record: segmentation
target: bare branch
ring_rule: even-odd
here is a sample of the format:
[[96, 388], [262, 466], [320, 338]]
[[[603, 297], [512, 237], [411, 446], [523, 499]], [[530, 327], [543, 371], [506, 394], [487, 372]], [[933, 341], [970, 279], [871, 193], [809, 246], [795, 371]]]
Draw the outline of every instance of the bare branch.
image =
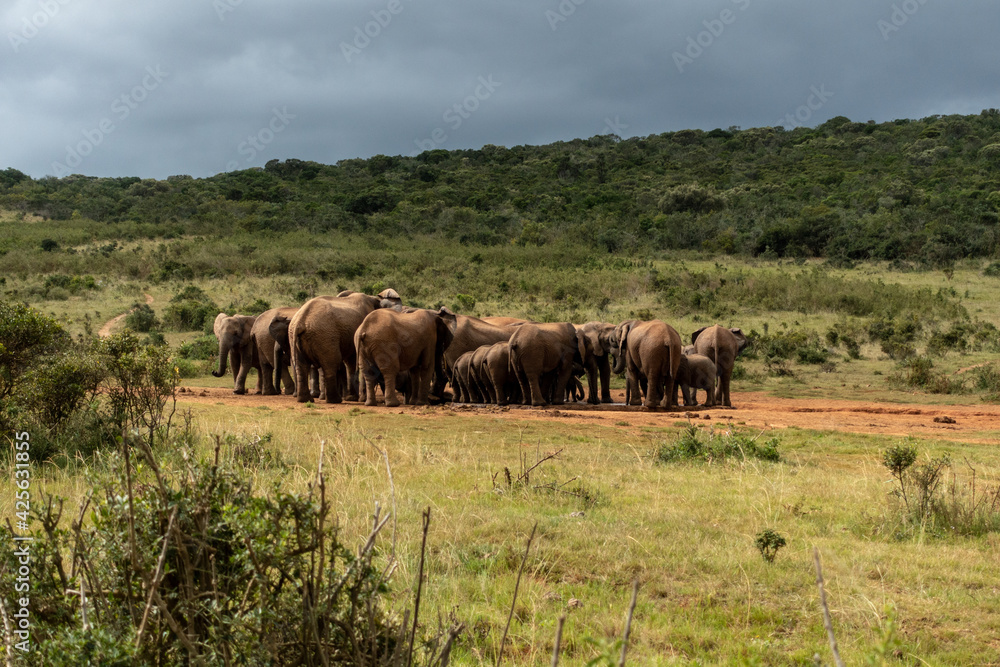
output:
[[820, 600], [823, 612], [824, 622], [835, 663], [839, 667], [844, 667], [844, 664], [840, 657], [825, 594], [824, 582], [818, 548], [814, 547], [814, 561], [817, 575], [816, 579], [820, 594]]
[[502, 659], [503, 652], [511, 621], [513, 616], [521, 578], [527, 558], [529, 554], [531, 545], [537, 529], [537, 521], [534, 525], [526, 545], [525, 553], [522, 559], [517, 578], [510, 611], [501, 641], [497, 657], [496, 665], [499, 666]]

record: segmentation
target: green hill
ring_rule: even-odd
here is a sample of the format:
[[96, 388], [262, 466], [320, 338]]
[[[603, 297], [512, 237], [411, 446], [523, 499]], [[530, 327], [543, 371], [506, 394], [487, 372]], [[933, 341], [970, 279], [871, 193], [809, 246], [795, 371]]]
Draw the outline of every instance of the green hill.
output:
[[[469, 245], [544, 244], [562, 241], [612, 252], [694, 249], [755, 256], [816, 256], [838, 261], [878, 259], [942, 266], [960, 258], [997, 254], [1000, 188], [1000, 111], [991, 108], [976, 116], [935, 116], [919, 120], [859, 123], [839, 116], [815, 128], [780, 128], [687, 130], [624, 140], [608, 135], [541, 146], [485, 147], [478, 150], [432, 150], [413, 157], [379, 155], [327, 165], [297, 160], [271, 161], [264, 167], [200, 179], [177, 175], [166, 179], [70, 177], [33, 179], [12, 168], [0, 172], [0, 207], [19, 220], [34, 219], [92, 221], [111, 228], [86, 225], [90, 238], [115, 238], [112, 228], [129, 238], [171, 238], [194, 235], [226, 237], [243, 232], [336, 231], [384, 238], [434, 235]], [[0, 253], [39, 240], [16, 234], [0, 246]]]

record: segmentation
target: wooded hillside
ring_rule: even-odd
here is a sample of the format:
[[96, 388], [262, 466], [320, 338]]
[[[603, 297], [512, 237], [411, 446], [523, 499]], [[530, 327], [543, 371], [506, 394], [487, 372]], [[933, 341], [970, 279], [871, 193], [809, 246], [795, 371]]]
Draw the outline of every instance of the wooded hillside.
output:
[[[327, 165], [297, 160], [273, 160], [264, 167], [199, 179], [176, 175], [164, 180], [75, 176], [33, 179], [13, 168], [0, 171], [0, 209], [53, 220], [88, 219], [101, 223], [126, 223], [132, 237], [169, 239], [192, 234], [226, 236], [240, 232], [305, 230], [316, 234], [332, 230], [381, 236], [438, 235], [470, 245], [537, 244], [566, 241], [612, 252], [675, 249], [695, 249], [757, 256], [822, 256], [838, 261], [870, 259], [897, 260], [939, 267], [963, 257], [992, 256], [998, 252], [1000, 196], [1000, 111], [991, 108], [976, 116], [941, 116], [876, 124], [837, 117], [815, 128], [780, 128], [687, 130], [624, 140], [608, 135], [541, 146], [487, 147], [477, 150], [432, 150], [413, 157], [379, 155]], [[0, 241], [0, 253], [12, 251], [18, 241]]]

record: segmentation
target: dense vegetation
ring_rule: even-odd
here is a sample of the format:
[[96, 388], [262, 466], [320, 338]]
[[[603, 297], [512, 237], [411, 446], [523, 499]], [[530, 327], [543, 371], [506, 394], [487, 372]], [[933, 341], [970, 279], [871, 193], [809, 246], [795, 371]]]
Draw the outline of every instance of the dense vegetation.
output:
[[[766, 256], [821, 256], [844, 262], [871, 258], [945, 267], [958, 258], [996, 255], [1000, 241], [997, 228], [1000, 203], [1000, 111], [991, 108], [976, 116], [934, 116], [919, 120], [858, 123], [839, 116], [815, 128], [687, 130], [624, 140], [607, 135], [542, 146], [487, 147], [477, 150], [431, 150], [412, 157], [377, 155], [369, 159], [343, 160], [334, 166], [296, 160], [273, 160], [264, 167], [199, 179], [176, 175], [164, 181], [80, 176], [33, 179], [12, 168], [0, 172], [0, 207], [21, 216], [98, 223], [68, 227], [65, 238], [17, 239], [0, 241], [0, 254], [17, 249], [52, 252], [99, 239], [169, 239], [193, 235], [230, 237], [244, 233], [304, 231], [314, 235], [335, 231], [381, 239], [433, 234], [471, 245], [544, 245], [562, 241], [610, 252], [683, 249]], [[275, 274], [294, 267], [273, 265], [261, 269]], [[184, 270], [168, 263], [162, 271]]]

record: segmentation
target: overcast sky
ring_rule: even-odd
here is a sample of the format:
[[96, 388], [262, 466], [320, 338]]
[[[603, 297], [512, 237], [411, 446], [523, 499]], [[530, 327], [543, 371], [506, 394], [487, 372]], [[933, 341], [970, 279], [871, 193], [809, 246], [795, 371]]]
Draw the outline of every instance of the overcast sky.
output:
[[995, 0], [497, 0], [170, 0], [8, 0], [0, 10], [4, 39], [0, 47], [0, 168], [13, 167], [34, 176], [76, 174], [163, 178], [177, 173], [201, 177], [289, 158], [333, 163], [346, 158], [414, 154], [429, 148], [457, 149], [544, 143], [614, 133], [624, 138], [694, 128], [814, 125], [838, 115], [859, 121], [974, 113], [1000, 105], [1000, 9]]

